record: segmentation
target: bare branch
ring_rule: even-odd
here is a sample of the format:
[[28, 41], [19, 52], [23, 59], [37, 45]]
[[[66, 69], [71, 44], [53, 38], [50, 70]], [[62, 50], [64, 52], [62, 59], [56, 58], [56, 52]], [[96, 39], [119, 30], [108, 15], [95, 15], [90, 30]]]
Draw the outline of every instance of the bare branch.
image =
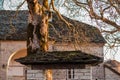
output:
[[18, 7], [17, 5], [17, 9], [15, 15], [10, 18], [10, 26], [12, 29], [13, 30], [9, 33], [14, 33], [15, 32], [15, 28], [12, 23], [12, 20], [16, 18], [18, 14], [18, 11], [22, 6], [25, 2], [27, 0], [24, 0]]
[[118, 29], [119, 32], [120, 30], [120, 25], [117, 24], [117, 23], [110, 20], [102, 16], [97, 15], [94, 11], [92, 4], [92, 0], [89, 0], [88, 2], [90, 10], [89, 13], [91, 18], [92, 18], [96, 19], [101, 20], [106, 23], [113, 26], [117, 29]]
[[107, 30], [103, 30], [100, 32], [105, 33], [103, 32], [113, 34], [114, 33], [118, 31], [118, 30], [109, 31]]
[[67, 26], [71, 29], [70, 27], [73, 25], [67, 21], [63, 18], [59, 12], [59, 10], [58, 12], [54, 5], [54, 0], [51, 0], [51, 3], [49, 4], [51, 4], [53, 9], [57, 14], [60, 19], [67, 24]]
[[85, 7], [89, 4], [85, 3], [82, 3], [76, 0], [72, 0], [76, 5], [82, 7], [88, 12], [90, 11]]
[[[118, 2], [118, 5], [120, 5], [120, 1], [116, 0], [114, 0], [113, 2], [113, 0], [108, 0], [111, 6], [115, 8], [118, 14], [120, 15], [120, 8], [117, 6], [116, 6]], [[115, 1], [115, 4], [114, 5], [114, 1]]]

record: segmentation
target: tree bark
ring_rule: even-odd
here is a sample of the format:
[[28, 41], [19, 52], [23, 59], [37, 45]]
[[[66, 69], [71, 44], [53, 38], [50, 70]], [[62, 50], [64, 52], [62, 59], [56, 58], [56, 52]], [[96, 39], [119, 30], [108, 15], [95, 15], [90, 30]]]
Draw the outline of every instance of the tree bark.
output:
[[47, 69], [46, 71], [45, 69], [46, 80], [52, 80], [52, 70], [51, 69]]
[[[28, 55], [33, 54], [39, 53], [42, 52], [46, 52], [48, 49], [48, 21], [49, 17], [47, 16], [51, 13], [49, 13], [49, 9], [48, 0], [40, 0], [40, 2], [37, 0], [27, 0], [28, 7], [29, 11], [29, 22], [27, 30], [28, 37], [27, 38], [27, 51]], [[45, 70], [46, 80], [52, 80], [52, 70], [48, 69], [49, 70]]]
[[28, 35], [27, 40], [27, 46], [28, 54], [32, 54], [37, 53], [41, 51], [43, 51], [43, 52], [48, 50], [48, 0], [43, 0], [43, 2], [40, 2], [44, 4], [41, 4], [37, 1], [39, 0], [27, 0], [29, 12], [29, 22], [27, 31]]

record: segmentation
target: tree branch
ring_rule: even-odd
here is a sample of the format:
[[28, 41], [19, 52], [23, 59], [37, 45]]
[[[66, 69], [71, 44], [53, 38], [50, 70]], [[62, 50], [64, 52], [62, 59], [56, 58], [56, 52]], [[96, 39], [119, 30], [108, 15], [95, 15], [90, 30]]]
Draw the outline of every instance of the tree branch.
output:
[[119, 31], [120, 31], [120, 25], [119, 25], [112, 21], [102, 16], [97, 15], [94, 11], [92, 4], [92, 1], [90, 0], [88, 1], [88, 5], [90, 9], [89, 13], [91, 18], [92, 18], [96, 19], [101, 20], [106, 23], [113, 26]]
[[[114, 0], [108, 0], [111, 6], [115, 8], [118, 14], [120, 15], [120, 8], [118, 7], [117, 6], [117, 2], [118, 4], [119, 5], [120, 5], [120, 1], [117, 0], [112, 1]], [[115, 1], [115, 5], [113, 2]]]
[[51, 3], [49, 4], [51, 4], [53, 9], [57, 14], [60, 19], [64, 22], [66, 22], [64, 23], [68, 25], [67, 26], [71, 29], [72, 24], [67, 21], [63, 18], [59, 12], [59, 10], [58, 12], [54, 5], [54, 0], [51, 0]]
[[84, 6], [87, 5], [85, 6], [89, 5], [86, 3], [82, 3], [76, 0], [72, 0], [76, 5], [82, 7], [88, 12], [90, 11]]

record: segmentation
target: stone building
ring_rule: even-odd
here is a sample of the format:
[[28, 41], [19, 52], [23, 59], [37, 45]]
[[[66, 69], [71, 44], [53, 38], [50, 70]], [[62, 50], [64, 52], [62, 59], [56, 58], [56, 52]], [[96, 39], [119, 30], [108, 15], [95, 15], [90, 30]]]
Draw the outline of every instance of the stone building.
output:
[[[0, 13], [0, 80], [28, 80], [43, 80], [45, 79], [44, 74], [42, 70], [32, 70], [30, 66], [27, 66], [27, 67], [15, 61], [15, 59], [22, 58], [20, 57], [24, 57], [27, 55], [26, 48], [26, 38], [27, 26], [26, 28], [27, 22], [28, 11], [19, 11], [19, 13], [15, 19], [14, 18], [13, 20], [15, 11], [7, 11], [1, 10]], [[49, 51], [74, 51], [78, 50], [82, 52], [80, 54], [84, 53], [91, 56], [93, 56], [96, 58], [91, 58], [93, 60], [100, 58], [101, 59], [97, 61], [100, 63], [103, 58], [103, 47], [106, 42], [100, 33], [100, 32], [97, 28], [92, 26], [78, 21], [72, 20], [66, 17], [63, 17], [67, 20], [74, 24], [79, 36], [77, 39], [79, 41], [76, 43], [73, 41], [77, 40], [73, 38], [75, 37], [72, 37], [72, 40], [69, 40], [68, 34], [69, 34], [66, 26], [63, 22], [56, 18], [58, 17], [54, 15], [54, 16], [51, 22], [50, 23], [49, 36], [50, 40], [49, 45]], [[77, 66], [80, 68], [76, 69], [53, 69], [53, 80], [104, 80], [105, 77], [104, 68], [103, 64], [95, 65], [94, 63], [94, 66], [93, 66], [89, 64], [82, 66]], [[86, 61], [90, 58], [87, 57], [88, 58], [84, 57], [86, 58], [81, 58], [85, 61]], [[60, 35], [64, 37], [64, 40], [60, 38], [62, 37], [58, 36]], [[11, 22], [11, 18], [12, 20], [12, 24], [10, 24]], [[55, 33], [57, 32], [58, 34]]]
[[105, 80], [119, 80], [120, 78], [120, 62], [119, 62], [115, 60], [109, 60], [105, 62], [104, 65], [105, 76]]

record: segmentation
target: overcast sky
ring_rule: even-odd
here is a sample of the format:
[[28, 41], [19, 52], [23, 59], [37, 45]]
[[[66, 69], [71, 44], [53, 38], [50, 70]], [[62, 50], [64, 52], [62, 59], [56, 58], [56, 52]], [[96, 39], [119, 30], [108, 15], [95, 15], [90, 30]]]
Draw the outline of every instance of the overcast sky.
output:
[[[4, 0], [4, 3], [3, 0], [0, 0], [0, 8], [2, 8], [1, 4], [2, 5], [3, 2], [4, 4], [3, 5], [3, 9], [6, 10], [15, 10], [18, 5], [24, 1], [25, 0]], [[25, 4], [19, 9], [23, 9], [26, 10], [27, 8], [27, 4]]]

